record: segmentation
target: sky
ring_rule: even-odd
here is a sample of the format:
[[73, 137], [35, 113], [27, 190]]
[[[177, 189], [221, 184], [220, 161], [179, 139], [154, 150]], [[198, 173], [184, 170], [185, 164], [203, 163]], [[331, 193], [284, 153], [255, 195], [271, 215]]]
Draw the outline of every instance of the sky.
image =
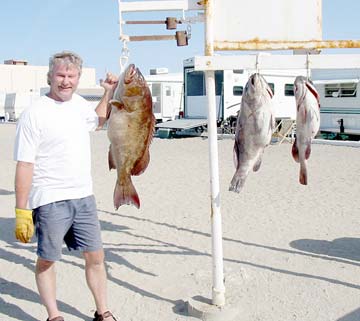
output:
[[[96, 69], [97, 81], [105, 76], [106, 72], [120, 73], [120, 59], [122, 48], [122, 43], [119, 39], [119, 25], [118, 0], [2, 0], [0, 10], [0, 63], [8, 59], [26, 60], [31, 65], [48, 65], [49, 56], [63, 50], [72, 50], [79, 54], [84, 60], [84, 66]], [[204, 55], [204, 27], [202, 23], [191, 24], [191, 38], [188, 46], [177, 47], [175, 40], [162, 41], [128, 42], [129, 56], [129, 62], [136, 64], [146, 76], [152, 68], [168, 68], [169, 72], [181, 72], [183, 60], [198, 55]], [[323, 40], [360, 39], [360, 0], [322, 0]], [[148, 25], [132, 26], [126, 25], [123, 30], [130, 35], [165, 35], [174, 34], [174, 31], [167, 31], [164, 25]], [[168, 17], [182, 18], [182, 12], [133, 13], [124, 15], [125, 20], [164, 20]], [[340, 53], [360, 53], [360, 49], [342, 49]], [[186, 25], [179, 25], [178, 30], [186, 30]], [[194, 15], [196, 12], [186, 12], [185, 15]], [[336, 52], [333, 50], [324, 50], [323, 52]], [[229, 54], [229, 52], [219, 52], [219, 54]]]

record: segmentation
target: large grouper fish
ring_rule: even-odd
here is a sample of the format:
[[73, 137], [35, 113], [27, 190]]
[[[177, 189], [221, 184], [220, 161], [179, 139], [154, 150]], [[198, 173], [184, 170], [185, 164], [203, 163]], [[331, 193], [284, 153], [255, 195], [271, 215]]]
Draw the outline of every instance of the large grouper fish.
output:
[[300, 163], [299, 183], [306, 186], [308, 182], [307, 167], [307, 160], [309, 159], [311, 151], [311, 142], [318, 132], [320, 127], [320, 102], [319, 95], [312, 82], [303, 76], [297, 76], [294, 82], [294, 91], [297, 111], [296, 122], [296, 137], [292, 147], [292, 155], [295, 161]]
[[107, 132], [110, 142], [110, 146], [108, 158], [109, 164], [109, 169], [117, 169], [117, 179], [114, 191], [113, 199], [115, 210], [124, 204], [135, 205], [138, 209], [140, 206], [140, 199], [130, 176], [139, 175], [144, 172], [148, 165], [150, 160], [149, 148], [151, 143], [154, 131], [154, 126], [156, 121], [152, 111], [152, 99], [150, 90], [143, 76], [140, 71], [134, 64], [130, 64], [120, 76], [118, 84], [110, 101], [110, 110], [108, 116], [108, 128]]
[[234, 163], [236, 170], [230, 184], [229, 190], [239, 193], [243, 187], [250, 170], [257, 171], [260, 167], [265, 147], [270, 143], [275, 124], [275, 118], [273, 112], [273, 105], [272, 101], [273, 93], [270, 87], [262, 75], [256, 73], [251, 75], [245, 87], [242, 99], [240, 111], [237, 119], [237, 123], [235, 133], [235, 140], [233, 152]]

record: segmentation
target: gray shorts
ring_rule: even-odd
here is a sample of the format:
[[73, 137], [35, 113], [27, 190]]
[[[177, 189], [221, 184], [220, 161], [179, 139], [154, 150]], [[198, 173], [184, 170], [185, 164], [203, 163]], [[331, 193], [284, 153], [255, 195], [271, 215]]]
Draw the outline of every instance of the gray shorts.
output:
[[93, 195], [84, 198], [69, 200], [59, 201], [38, 207], [34, 211], [34, 220], [38, 242], [38, 246], [37, 253], [40, 258], [51, 261], [55, 261], [60, 260], [62, 252], [62, 246], [64, 241], [69, 250], [92, 251], [96, 251], [102, 249], [102, 244], [100, 226], [97, 213], [95, 198]]

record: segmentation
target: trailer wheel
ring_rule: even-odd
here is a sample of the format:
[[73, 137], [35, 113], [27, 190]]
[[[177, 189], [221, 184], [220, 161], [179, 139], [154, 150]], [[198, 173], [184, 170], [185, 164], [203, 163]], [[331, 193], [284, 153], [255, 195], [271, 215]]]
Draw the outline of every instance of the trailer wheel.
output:
[[236, 129], [236, 125], [237, 121], [235, 120], [234, 119], [231, 123], [231, 133], [235, 134]]
[[195, 130], [196, 133], [200, 133], [200, 134], [204, 132], [204, 127], [202, 126], [198, 127], [196, 127]]

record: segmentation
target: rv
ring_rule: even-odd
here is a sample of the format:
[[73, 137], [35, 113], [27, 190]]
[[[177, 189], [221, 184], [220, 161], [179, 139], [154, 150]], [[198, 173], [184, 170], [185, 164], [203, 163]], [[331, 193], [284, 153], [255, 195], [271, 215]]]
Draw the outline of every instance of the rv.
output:
[[17, 120], [24, 109], [30, 105], [33, 101], [39, 97], [39, 95], [34, 93], [21, 93], [17, 92], [19, 93], [8, 93], [6, 94], [5, 103], [4, 110], [5, 108], [5, 119], [11, 121], [17, 121]]
[[[207, 107], [205, 79], [204, 72], [194, 70], [193, 57], [184, 61], [184, 103], [183, 118], [173, 122], [157, 125], [158, 128], [167, 128], [175, 130], [190, 129], [200, 130], [206, 127], [207, 123]], [[230, 132], [234, 131], [238, 112], [240, 108], [243, 91], [250, 75], [256, 70], [236, 69], [233, 70], [215, 70], [216, 110], [218, 127], [221, 127]], [[273, 99], [275, 111], [275, 116], [278, 121], [285, 119], [290, 119], [295, 120], [296, 116], [296, 109], [293, 89], [295, 77], [299, 75], [306, 75], [306, 70], [303, 69], [299, 70], [294, 69], [292, 70], [261, 70], [260, 72], [268, 82], [273, 91], [274, 95]]]
[[1, 92], [0, 90], [0, 122], [3, 122], [7, 120], [5, 116], [5, 106], [6, 92]]
[[167, 68], [150, 69], [150, 75], [144, 76], [152, 94], [153, 106], [153, 112], [157, 122], [164, 122], [176, 119], [181, 111], [183, 110], [183, 75], [180, 73], [169, 74]]
[[325, 70], [312, 70], [312, 77], [314, 84], [318, 91], [320, 98], [320, 131], [325, 134], [336, 133], [334, 134], [355, 135], [360, 135], [360, 96], [359, 92], [360, 88], [359, 82], [360, 76], [360, 69], [339, 69]]

